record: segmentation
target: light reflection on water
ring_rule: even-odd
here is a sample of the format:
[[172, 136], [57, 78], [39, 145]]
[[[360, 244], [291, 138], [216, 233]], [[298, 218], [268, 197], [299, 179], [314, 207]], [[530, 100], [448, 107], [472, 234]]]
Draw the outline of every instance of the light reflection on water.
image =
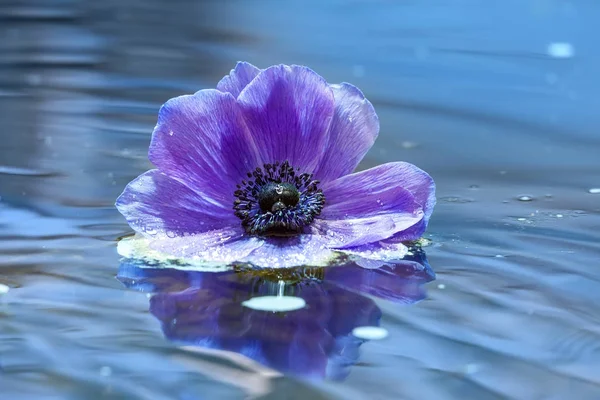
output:
[[[599, 288], [600, 170], [597, 101], [599, 90], [600, 51], [596, 41], [600, 8], [595, 2], [524, 1], [483, 2], [302, 1], [163, 2], [73, 1], [41, 2], [28, 0], [0, 4], [0, 260], [0, 282], [11, 289], [0, 297], [0, 388], [10, 398], [203, 398], [242, 398], [244, 394], [349, 399], [375, 395], [381, 398], [455, 399], [599, 398], [600, 329]], [[263, 67], [278, 62], [308, 64], [331, 82], [350, 81], [360, 87], [376, 107], [383, 127], [379, 139], [360, 168], [400, 159], [418, 164], [436, 179], [440, 200], [430, 224], [428, 256], [437, 273], [437, 282], [428, 285], [428, 299], [407, 307], [381, 297], [370, 281], [355, 288], [344, 273], [333, 283], [310, 286], [315, 293], [328, 286], [342, 303], [327, 322], [352, 319], [344, 299], [355, 300], [381, 313], [380, 325], [390, 333], [386, 340], [365, 342], [343, 382], [307, 383], [258, 363], [240, 364], [234, 353], [199, 353], [166, 340], [162, 325], [172, 314], [153, 315], [146, 293], [125, 289], [117, 279], [119, 260], [113, 239], [130, 231], [112, 205], [125, 184], [150, 166], [145, 156], [159, 106], [170, 97], [212, 86], [241, 58]], [[175, 276], [147, 281], [160, 287], [150, 303], [165, 299], [165, 305], [193, 301], [180, 294], [195, 290], [200, 297], [202, 278], [190, 283]], [[333, 307], [332, 298], [314, 295], [305, 301]], [[259, 313], [223, 299], [237, 314]], [[346, 324], [333, 331], [347, 333], [353, 324]], [[323, 332], [322, 320], [311, 321]]]

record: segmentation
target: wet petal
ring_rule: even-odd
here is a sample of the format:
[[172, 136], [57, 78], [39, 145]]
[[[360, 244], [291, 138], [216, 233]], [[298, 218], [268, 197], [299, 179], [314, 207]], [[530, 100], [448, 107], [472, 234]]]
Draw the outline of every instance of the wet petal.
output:
[[323, 162], [314, 174], [316, 179], [323, 181], [330, 181], [352, 172], [373, 144], [379, 132], [379, 121], [376, 113], [372, 105], [358, 88], [347, 83], [343, 83], [339, 85], [331, 85], [335, 100], [335, 110], [329, 131], [328, 140], [324, 151]]
[[409, 191], [414, 197], [416, 202], [421, 205], [424, 213], [423, 221], [424, 225], [423, 232], [426, 227], [434, 208], [436, 201], [435, 193], [436, 187], [434, 182], [431, 176], [421, 169], [412, 164], [404, 162], [393, 162], [381, 166], [389, 172], [385, 172], [392, 176], [397, 185]]
[[423, 218], [424, 212], [409, 191], [397, 185], [394, 176], [396, 171], [387, 164], [369, 170], [345, 176], [325, 185], [323, 189], [326, 200], [326, 205], [321, 214], [313, 224], [315, 229], [331, 239], [330, 247], [339, 248], [353, 247], [382, 240], [404, 231], [418, 223]]
[[228, 264], [244, 260], [251, 252], [262, 246], [263, 242], [260, 238], [246, 236], [244, 231], [241, 227], [233, 226], [181, 237], [169, 238], [162, 237], [149, 241], [149, 249], [175, 257], [191, 264], [198, 263], [219, 263]]
[[164, 234], [160, 234], [150, 238], [138, 235], [120, 240], [117, 249], [120, 255], [127, 258], [142, 260], [148, 263], [172, 268], [181, 269], [207, 271], [223, 271], [229, 269], [231, 263], [242, 262], [253, 251], [263, 245], [263, 241], [259, 238], [246, 236], [241, 228], [229, 227], [189, 235], [173, 237]]
[[238, 102], [242, 109], [249, 129], [256, 143], [264, 162], [289, 161], [295, 168], [300, 168], [302, 172], [313, 172], [322, 157], [322, 151], [325, 144], [334, 109], [334, 99], [332, 90], [323, 78], [307, 67], [278, 65], [262, 71], [239, 95]]
[[237, 98], [240, 93], [258, 74], [261, 70], [247, 62], [238, 62], [234, 69], [230, 70], [230, 74], [221, 79], [217, 85], [217, 90], [224, 92], [228, 92]]
[[266, 238], [263, 245], [255, 250], [243, 260], [261, 268], [287, 268], [306, 265], [313, 266], [326, 266], [336, 259], [339, 255], [327, 247], [329, 240], [321, 235], [304, 234], [295, 237], [281, 238], [276, 237]]
[[409, 251], [408, 247], [401, 242], [388, 243], [385, 241], [379, 241], [356, 247], [347, 248], [343, 250], [344, 253], [352, 255], [354, 260], [361, 266], [365, 268], [376, 268], [389, 262], [402, 260], [407, 255]]
[[396, 176], [398, 185], [410, 191], [414, 195], [415, 201], [423, 207], [424, 215], [423, 219], [416, 224], [409, 228], [396, 234], [392, 237], [383, 241], [384, 244], [389, 245], [400, 242], [419, 239], [425, 232], [436, 202], [435, 192], [436, 188], [434, 181], [429, 174], [412, 164], [404, 162], [397, 162], [384, 165], [390, 167], [390, 172]]
[[202, 90], [193, 95], [181, 96], [170, 100], [160, 109], [158, 122], [153, 134], [149, 152], [149, 159], [163, 172], [186, 183], [188, 187], [206, 193], [221, 204], [232, 205], [235, 186], [245, 177], [246, 173], [260, 165], [255, 143], [250, 134], [234, 97], [229, 93], [225, 93], [215, 90]]
[[226, 208], [204, 193], [193, 190], [162, 172], [158, 170], [152, 170], [143, 174], [128, 184], [116, 202], [116, 207], [125, 217], [130, 226], [137, 232], [150, 236], [165, 234], [176, 236], [186, 234], [198, 233], [220, 228], [229, 224], [239, 224], [239, 220], [233, 214], [230, 208]]

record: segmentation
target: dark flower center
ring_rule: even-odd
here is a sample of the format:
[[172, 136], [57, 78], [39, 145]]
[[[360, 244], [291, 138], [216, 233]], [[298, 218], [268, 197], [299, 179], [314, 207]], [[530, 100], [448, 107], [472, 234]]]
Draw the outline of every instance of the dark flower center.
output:
[[247, 174], [249, 179], [237, 185], [237, 189], [234, 194], [235, 198], [234, 205], [235, 215], [240, 218], [245, 229], [250, 234], [270, 236], [286, 236], [300, 233], [304, 227], [310, 224], [323, 208], [325, 200], [323, 193], [317, 186], [319, 182], [312, 179], [312, 175], [307, 173], [299, 173], [299, 169], [295, 169], [286, 161], [282, 163], [266, 164]]
[[283, 183], [269, 182], [261, 188], [257, 196], [260, 209], [264, 212], [275, 212], [290, 207], [296, 206], [298, 203], [300, 198], [300, 194], [297, 188], [293, 185], [289, 183]]

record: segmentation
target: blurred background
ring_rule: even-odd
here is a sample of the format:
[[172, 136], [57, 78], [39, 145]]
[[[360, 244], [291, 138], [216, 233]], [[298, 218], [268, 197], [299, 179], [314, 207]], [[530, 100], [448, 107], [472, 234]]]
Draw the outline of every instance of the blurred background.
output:
[[187, 0], [157, 1], [0, 0], [0, 282], [11, 290], [0, 299], [0, 385], [10, 398], [182, 398], [237, 398], [245, 393], [176, 361], [171, 346], [148, 311], [146, 294], [126, 290], [115, 278], [119, 262], [114, 240], [130, 230], [112, 204], [129, 180], [151, 167], [145, 156], [160, 105], [171, 97], [213, 87], [241, 59], [262, 68], [279, 63], [308, 65], [332, 83], [346, 81], [358, 86], [375, 106], [381, 122], [380, 137], [359, 168], [397, 160], [411, 161], [431, 174], [438, 184], [438, 204], [427, 233], [433, 244], [426, 250], [438, 280], [429, 285], [429, 299], [411, 307], [379, 302], [389, 339], [363, 345], [361, 361], [343, 383], [307, 383], [292, 377], [279, 378], [266, 393], [273, 398], [302, 398], [289, 393], [320, 398], [430, 398], [599, 399], [600, 379], [595, 371], [600, 359], [600, 262], [600, 113], [599, 4], [593, 1], [531, 0], [289, 0]]

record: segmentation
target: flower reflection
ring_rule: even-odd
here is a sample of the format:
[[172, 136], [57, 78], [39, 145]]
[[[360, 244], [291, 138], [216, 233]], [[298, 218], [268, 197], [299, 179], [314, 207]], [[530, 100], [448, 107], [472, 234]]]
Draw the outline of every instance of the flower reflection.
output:
[[[181, 345], [235, 352], [281, 372], [311, 378], [344, 379], [358, 359], [358, 349], [365, 340], [353, 335], [353, 330], [358, 327], [379, 327], [381, 311], [369, 295], [399, 303], [410, 304], [425, 298], [423, 284], [435, 279], [423, 253], [399, 262], [386, 264], [376, 269], [365, 269], [353, 263], [338, 267], [273, 270], [234, 270], [223, 272], [186, 271], [169, 268], [154, 268], [131, 259], [123, 259], [118, 277], [127, 287], [141, 291], [155, 293], [150, 300], [150, 311], [161, 323], [166, 338]], [[300, 300], [304, 307], [292, 311], [278, 312], [255, 308], [251, 304], [265, 296], [275, 296], [270, 298], [274, 303], [288, 299]]]

